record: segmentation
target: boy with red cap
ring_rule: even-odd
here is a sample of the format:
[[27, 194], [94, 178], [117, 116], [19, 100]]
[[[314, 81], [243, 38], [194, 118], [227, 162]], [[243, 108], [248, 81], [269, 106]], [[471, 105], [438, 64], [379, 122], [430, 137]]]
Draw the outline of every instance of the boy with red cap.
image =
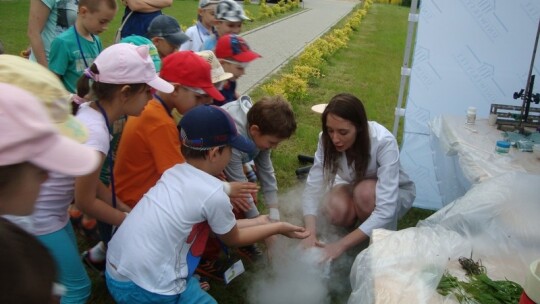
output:
[[211, 67], [203, 58], [190, 51], [183, 51], [174, 53], [164, 58], [160, 76], [174, 85], [174, 91], [170, 93], [156, 92], [139, 117], [129, 117], [123, 131], [118, 150], [114, 171], [117, 196], [130, 207], [134, 207], [142, 197], [158, 180], [163, 172], [176, 164], [185, 162], [180, 151], [179, 133], [171, 112], [174, 108], [182, 115], [197, 105], [212, 103], [212, 99], [223, 100], [223, 97], [214, 86], [211, 79]]
[[240, 36], [233, 34], [222, 36], [217, 42], [215, 53], [225, 71], [233, 74], [233, 77], [226, 82], [220, 92], [225, 97], [224, 101], [214, 100], [214, 104], [220, 106], [224, 104], [238, 99], [239, 97], [236, 91], [237, 81], [241, 76], [245, 74], [245, 70], [250, 62], [262, 56], [257, 53], [252, 51], [246, 41]]

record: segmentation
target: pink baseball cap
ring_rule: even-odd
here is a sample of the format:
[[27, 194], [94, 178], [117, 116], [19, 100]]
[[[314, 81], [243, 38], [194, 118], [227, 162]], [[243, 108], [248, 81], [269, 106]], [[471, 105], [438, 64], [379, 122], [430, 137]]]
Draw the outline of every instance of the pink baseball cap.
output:
[[0, 82], [0, 133], [0, 166], [29, 162], [43, 169], [67, 175], [74, 176], [86, 175], [92, 172], [99, 166], [100, 158], [96, 151], [67, 137], [60, 135], [50, 119], [42, 102], [28, 92], [16, 86]]
[[92, 74], [92, 79], [98, 82], [113, 84], [128, 84], [145, 83], [157, 90], [165, 93], [169, 93], [173, 92], [174, 88], [171, 84], [159, 77], [156, 72], [154, 64], [149, 54], [149, 48], [147, 45], [137, 46], [127, 43], [119, 43], [110, 46], [103, 50], [94, 61], [99, 71], [99, 74]]

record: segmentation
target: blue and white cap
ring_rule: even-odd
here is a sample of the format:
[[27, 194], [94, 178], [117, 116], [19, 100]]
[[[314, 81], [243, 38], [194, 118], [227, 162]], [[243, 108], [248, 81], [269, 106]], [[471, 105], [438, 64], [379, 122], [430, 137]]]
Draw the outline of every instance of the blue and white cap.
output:
[[245, 20], [250, 20], [245, 14], [243, 8], [239, 4], [234, 1], [230, 0], [223, 0], [218, 3], [216, 10], [216, 20], [226, 20], [232, 22], [241, 22]]

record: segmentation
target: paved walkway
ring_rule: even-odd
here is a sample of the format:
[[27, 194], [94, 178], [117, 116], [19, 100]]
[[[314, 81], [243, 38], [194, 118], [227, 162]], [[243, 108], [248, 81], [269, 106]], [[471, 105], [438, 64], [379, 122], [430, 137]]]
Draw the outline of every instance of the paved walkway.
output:
[[261, 83], [268, 76], [279, 70], [286, 63], [297, 55], [311, 42], [325, 33], [334, 25], [352, 10], [352, 9], [360, 1], [356, 0], [304, 0], [304, 4], [305, 10], [286, 18], [242, 34], [252, 49], [262, 55], [263, 58], [258, 59], [251, 63], [247, 69], [246, 74], [239, 81], [237, 89], [240, 94], [245, 94]]

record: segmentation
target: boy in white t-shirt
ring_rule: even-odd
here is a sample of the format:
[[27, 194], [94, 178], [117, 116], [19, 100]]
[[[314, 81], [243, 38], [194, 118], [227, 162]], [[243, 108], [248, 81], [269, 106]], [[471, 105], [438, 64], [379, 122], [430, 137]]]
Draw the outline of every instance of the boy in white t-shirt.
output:
[[275, 234], [281, 234], [294, 238], [304, 238], [309, 236], [303, 228], [284, 222], [271, 223], [266, 216], [255, 219], [236, 221], [227, 195], [223, 190], [223, 184], [216, 176], [221, 173], [230, 160], [232, 148], [248, 153], [254, 149], [254, 143], [238, 134], [233, 119], [223, 110], [216, 106], [202, 105], [190, 110], [182, 119], [179, 126], [182, 142], [182, 153], [186, 159], [186, 163], [176, 165], [165, 172], [155, 186], [149, 190], [121, 225], [109, 244], [109, 249], [107, 254], [106, 277], [109, 291], [117, 303], [217, 303], [212, 297], [201, 289], [193, 274], [198, 264], [210, 232], [214, 232], [226, 246], [243, 246], [266, 238]]

